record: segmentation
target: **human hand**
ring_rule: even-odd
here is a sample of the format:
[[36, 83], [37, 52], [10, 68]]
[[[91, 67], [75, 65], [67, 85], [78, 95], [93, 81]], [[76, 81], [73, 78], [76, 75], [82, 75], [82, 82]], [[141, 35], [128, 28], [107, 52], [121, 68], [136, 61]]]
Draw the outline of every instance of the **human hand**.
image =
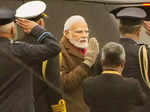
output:
[[144, 21], [144, 25], [143, 25], [146, 30], [146, 32], [150, 37], [150, 22], [148, 21]]
[[26, 33], [30, 33], [35, 26], [38, 25], [36, 22], [25, 19], [16, 19], [17, 26], [18, 24], [22, 29], [23, 27], [23, 31]]
[[84, 57], [84, 59], [83, 63], [84, 63], [90, 67], [95, 63], [97, 56], [99, 53], [99, 44], [97, 40], [95, 40], [97, 39], [93, 37], [89, 39], [89, 42], [88, 47], [86, 53]]

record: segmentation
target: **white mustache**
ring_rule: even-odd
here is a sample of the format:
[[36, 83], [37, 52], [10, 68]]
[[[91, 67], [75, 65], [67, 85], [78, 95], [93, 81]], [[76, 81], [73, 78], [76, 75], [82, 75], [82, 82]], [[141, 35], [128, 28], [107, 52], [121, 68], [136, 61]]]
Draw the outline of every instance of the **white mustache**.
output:
[[88, 41], [88, 39], [84, 38], [82, 38], [78, 41]]

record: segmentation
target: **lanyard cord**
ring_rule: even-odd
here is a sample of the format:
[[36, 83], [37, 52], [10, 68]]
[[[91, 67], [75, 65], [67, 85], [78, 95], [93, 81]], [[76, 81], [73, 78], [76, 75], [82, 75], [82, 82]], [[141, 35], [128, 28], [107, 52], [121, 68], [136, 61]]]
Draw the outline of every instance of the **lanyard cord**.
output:
[[142, 77], [143, 80], [148, 88], [150, 88], [150, 82], [148, 74], [148, 62], [147, 51], [145, 45], [141, 45], [143, 46], [140, 46], [138, 54], [139, 54], [139, 61], [140, 69]]

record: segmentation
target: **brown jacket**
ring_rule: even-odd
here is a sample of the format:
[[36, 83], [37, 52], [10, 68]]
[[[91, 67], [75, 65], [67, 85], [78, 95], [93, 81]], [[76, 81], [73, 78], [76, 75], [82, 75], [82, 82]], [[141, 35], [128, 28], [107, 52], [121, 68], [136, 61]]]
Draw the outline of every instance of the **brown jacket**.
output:
[[82, 80], [91, 75], [91, 69], [86, 65], [82, 63], [84, 61], [84, 57], [81, 53], [79, 48], [74, 47], [64, 36], [60, 42], [62, 53], [62, 62], [60, 67], [61, 77], [61, 85], [65, 93], [65, 94], [70, 98], [66, 100], [67, 108], [67, 112], [88, 112], [89, 110], [83, 99], [83, 94], [81, 86]]

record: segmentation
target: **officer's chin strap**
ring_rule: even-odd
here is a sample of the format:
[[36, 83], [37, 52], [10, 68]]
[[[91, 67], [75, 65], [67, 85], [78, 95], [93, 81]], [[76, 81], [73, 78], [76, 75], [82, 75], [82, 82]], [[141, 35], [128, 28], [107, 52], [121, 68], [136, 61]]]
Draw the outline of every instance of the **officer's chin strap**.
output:
[[139, 61], [140, 69], [142, 77], [143, 80], [148, 88], [150, 88], [150, 82], [148, 72], [148, 61], [147, 50], [145, 45], [141, 45], [138, 52], [139, 56]]

